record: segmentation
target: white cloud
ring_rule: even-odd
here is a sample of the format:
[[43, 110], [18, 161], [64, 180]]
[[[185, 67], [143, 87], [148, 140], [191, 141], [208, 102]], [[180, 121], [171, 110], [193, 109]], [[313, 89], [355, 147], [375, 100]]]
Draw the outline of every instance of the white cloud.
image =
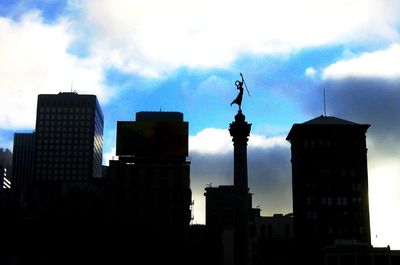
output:
[[317, 70], [316, 69], [312, 67], [308, 67], [305, 71], [305, 75], [309, 78], [314, 78], [317, 73]]
[[111, 160], [115, 160], [117, 158], [116, 155], [116, 147], [112, 147], [109, 151], [104, 153], [103, 156], [103, 165], [107, 165], [107, 166], [109, 165], [109, 161]]
[[14, 21], [7, 18], [0, 17], [0, 36], [2, 36], [0, 44], [0, 89], [1, 93], [0, 116], [0, 128], [12, 129], [33, 128], [35, 122], [37, 95], [45, 93], [57, 93], [61, 91], [69, 91], [73, 81], [73, 89], [82, 94], [96, 94], [101, 102], [105, 102], [109, 95], [103, 84], [103, 73], [102, 64], [93, 59], [80, 59], [68, 53], [67, 49], [73, 40], [73, 36], [69, 31], [70, 23], [66, 20], [60, 20], [52, 24], [44, 24], [39, 12], [32, 12], [24, 15], [19, 21]]
[[261, 135], [254, 135], [252, 134], [249, 139], [248, 145], [249, 147], [266, 149], [276, 147], [289, 147], [290, 145], [288, 141], [286, 141], [286, 136], [278, 136], [268, 137]]
[[395, 0], [331, 0], [327, 1], [311, 0], [294, 1], [254, 0], [247, 1], [241, 0], [206, 0], [202, 1], [178, 0], [163, 1], [159, 0], [140, 1], [120, 0], [89, 1], [85, 8], [86, 20], [94, 26], [96, 35], [91, 46], [93, 54], [104, 56], [113, 65], [128, 72], [137, 72], [143, 74], [157, 76], [164, 72], [180, 66], [197, 67], [225, 67], [242, 53], [275, 53], [290, 52], [306, 47], [312, 47], [340, 42], [360, 41], [394, 40], [400, 38], [395, 25], [400, 22], [396, 10], [400, 10], [400, 2]]
[[[232, 138], [229, 133], [229, 129], [206, 128], [198, 133], [194, 136], [189, 136], [189, 146], [190, 152], [196, 152], [202, 154], [209, 154], [213, 155], [218, 154], [225, 154], [233, 151], [233, 147]], [[281, 146], [286, 147], [289, 145], [284, 136], [280, 136], [268, 137], [261, 135], [251, 134], [249, 138], [248, 145], [249, 148], [259, 148], [266, 149]]]
[[389, 243], [392, 249], [400, 249], [400, 232], [398, 229], [398, 224], [400, 220], [400, 215], [397, 210], [400, 204], [399, 187], [400, 182], [398, 177], [400, 173], [399, 157], [380, 157], [379, 159], [375, 158], [371, 159], [369, 175], [369, 192], [371, 230], [372, 243], [376, 246], [385, 247]]
[[348, 77], [380, 77], [387, 78], [400, 77], [400, 44], [395, 44], [386, 49], [373, 52], [364, 53], [354, 58], [337, 62], [329, 66], [323, 71], [323, 79], [338, 79]]
[[195, 136], [189, 136], [189, 152], [195, 152], [203, 154], [220, 154], [227, 153], [232, 151], [232, 142], [231, 137], [228, 130], [226, 129], [207, 128], [197, 133]]

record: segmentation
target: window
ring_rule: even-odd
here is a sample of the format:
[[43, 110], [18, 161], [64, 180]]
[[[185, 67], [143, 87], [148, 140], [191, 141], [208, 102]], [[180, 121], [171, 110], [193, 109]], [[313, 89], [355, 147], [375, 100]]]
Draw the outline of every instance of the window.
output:
[[317, 218], [317, 213], [313, 211], [309, 211], [308, 213], [307, 211], [307, 218], [309, 219], [316, 220]]

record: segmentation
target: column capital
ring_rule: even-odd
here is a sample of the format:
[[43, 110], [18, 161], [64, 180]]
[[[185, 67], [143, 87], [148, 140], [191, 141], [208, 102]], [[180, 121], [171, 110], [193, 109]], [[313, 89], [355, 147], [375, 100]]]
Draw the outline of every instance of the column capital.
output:
[[241, 110], [239, 110], [237, 114], [235, 116], [235, 121], [230, 124], [230, 126], [229, 130], [230, 134], [233, 138], [232, 140], [235, 144], [236, 143], [242, 142], [247, 143], [251, 128], [251, 124], [247, 123], [245, 120], [245, 114], [244, 116]]

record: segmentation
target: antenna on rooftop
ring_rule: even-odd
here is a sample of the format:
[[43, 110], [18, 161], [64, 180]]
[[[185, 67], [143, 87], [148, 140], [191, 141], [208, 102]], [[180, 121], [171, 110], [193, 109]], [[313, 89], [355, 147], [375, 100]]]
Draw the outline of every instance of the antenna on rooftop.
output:
[[324, 107], [324, 115], [326, 118], [326, 91], [325, 86], [323, 92]]

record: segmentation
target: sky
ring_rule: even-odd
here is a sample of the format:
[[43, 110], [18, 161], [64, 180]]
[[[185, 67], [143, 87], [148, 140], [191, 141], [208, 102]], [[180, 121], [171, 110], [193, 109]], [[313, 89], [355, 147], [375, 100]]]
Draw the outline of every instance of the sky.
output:
[[105, 117], [103, 164], [107, 165], [115, 153], [116, 121], [133, 120], [137, 111], [180, 111], [189, 123], [189, 149], [191, 161], [191, 187], [193, 194], [193, 223], [204, 223], [204, 188], [208, 185], [233, 185], [233, 148], [228, 129], [237, 111], [237, 105], [229, 106], [238, 93], [234, 82], [243, 74], [251, 96], [244, 94], [242, 108], [247, 120], [252, 126], [248, 149], [249, 186], [253, 196], [253, 207], [260, 207], [262, 216], [292, 212], [290, 145], [285, 139], [293, 124], [303, 122], [324, 114], [323, 92], [325, 88], [327, 114], [358, 123], [371, 125], [367, 133], [371, 238], [374, 246], [389, 246], [393, 249], [400, 249], [400, 143], [397, 139], [400, 132], [400, 6], [400, 0], [182, 0], [90, 0], [86, 1], [72, 0], [0, 0], [0, 147], [12, 148], [13, 132], [30, 132], [34, 130], [37, 94], [75, 91], [80, 94], [96, 94]]

